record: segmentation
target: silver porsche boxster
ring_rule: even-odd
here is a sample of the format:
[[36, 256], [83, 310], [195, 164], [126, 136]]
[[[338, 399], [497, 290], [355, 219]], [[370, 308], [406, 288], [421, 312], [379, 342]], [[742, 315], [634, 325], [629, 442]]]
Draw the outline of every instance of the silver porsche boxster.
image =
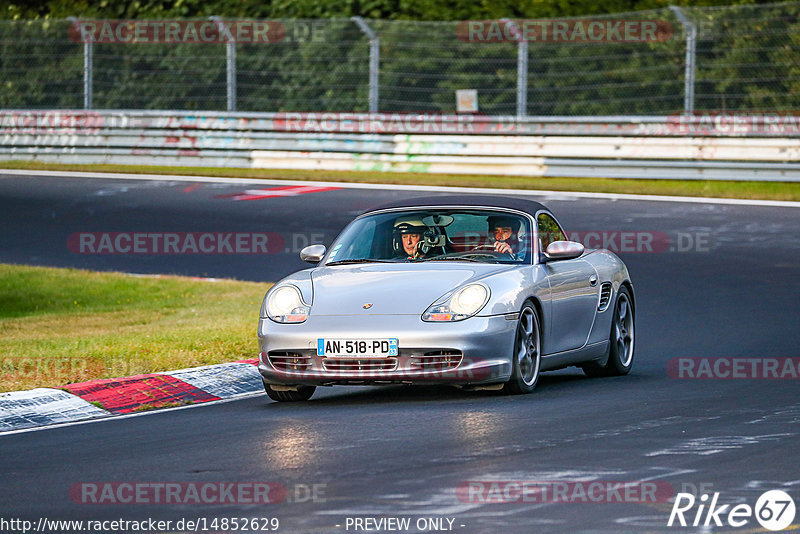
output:
[[634, 352], [635, 299], [628, 269], [616, 255], [606, 250], [586, 250], [581, 243], [569, 241], [555, 216], [542, 204], [519, 198], [467, 195], [403, 200], [372, 209], [352, 221], [328, 248], [316, 244], [301, 250], [301, 258], [317, 266], [292, 274], [272, 286], [263, 300], [258, 328], [260, 351], [259, 368], [268, 397], [280, 401], [309, 400], [318, 385], [446, 384], [471, 389], [494, 389], [512, 393], [532, 392], [541, 372], [578, 365], [589, 376], [625, 375], [631, 370]]

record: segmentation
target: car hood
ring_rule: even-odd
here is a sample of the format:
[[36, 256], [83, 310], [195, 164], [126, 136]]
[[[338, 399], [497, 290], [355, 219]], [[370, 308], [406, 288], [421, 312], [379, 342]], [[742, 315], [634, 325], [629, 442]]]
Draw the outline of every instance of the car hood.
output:
[[507, 265], [489, 264], [447, 264], [439, 263], [419, 264], [404, 264], [370, 264], [347, 266], [321, 267], [312, 271], [313, 301], [311, 315], [346, 315], [407, 314], [420, 315], [439, 298], [464, 284], [511, 268]]

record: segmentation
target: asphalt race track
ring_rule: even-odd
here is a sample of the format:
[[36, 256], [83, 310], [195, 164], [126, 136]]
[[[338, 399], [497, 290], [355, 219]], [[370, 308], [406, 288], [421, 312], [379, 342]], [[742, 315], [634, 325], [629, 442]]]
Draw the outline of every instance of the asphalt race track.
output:
[[[516, 502], [486, 502], [486, 494], [466, 495], [455, 490], [470, 481], [563, 483], [597, 481], [648, 481], [680, 493], [718, 494], [718, 504], [754, 504], [765, 490], [784, 490], [800, 505], [800, 379], [676, 379], [667, 374], [668, 360], [680, 357], [767, 359], [800, 357], [800, 210], [793, 208], [560, 197], [536, 197], [553, 210], [569, 231], [604, 231], [608, 246], [622, 248], [622, 235], [655, 236], [660, 246], [618, 251], [633, 275], [637, 305], [636, 361], [630, 377], [590, 380], [574, 369], [544, 375], [533, 395], [508, 397], [444, 388], [319, 388], [309, 404], [274, 404], [265, 396], [17, 434], [0, 435], [0, 516], [23, 519], [153, 519], [279, 518], [279, 532], [389, 532], [355, 527], [354, 518], [410, 518], [410, 532], [447, 530], [466, 533], [719, 531], [752, 533], [761, 527], [753, 517], [740, 529], [727, 525], [727, 511], [719, 515], [724, 527], [667, 528], [672, 503], [663, 498], [653, 502], [584, 502], [573, 493], [569, 502], [542, 502], [535, 492]], [[273, 190], [274, 186], [7, 176], [0, 178], [0, 262], [273, 281], [303, 266], [296, 252], [310, 241], [329, 243], [354, 215], [385, 200], [414, 195], [406, 191], [345, 189], [249, 195], [250, 200], [238, 200], [247, 189]], [[287, 498], [273, 504], [207, 504], [85, 504], [74, 492], [82, 483], [275, 482], [286, 488]], [[266, 232], [279, 247], [271, 254], [189, 254], [83, 253], [74, 247], [75, 234], [88, 233]], [[688, 522], [695, 520], [697, 505], [684, 514]], [[419, 518], [443, 521], [426, 523], [416, 529]]]

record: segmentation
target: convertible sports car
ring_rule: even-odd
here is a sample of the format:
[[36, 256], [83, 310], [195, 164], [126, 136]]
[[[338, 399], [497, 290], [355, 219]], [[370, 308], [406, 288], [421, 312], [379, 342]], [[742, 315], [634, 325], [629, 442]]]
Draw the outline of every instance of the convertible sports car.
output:
[[328, 250], [322, 245], [313, 245], [301, 250], [301, 259], [318, 265], [284, 278], [268, 291], [262, 304], [258, 329], [260, 352], [259, 368], [268, 397], [280, 401], [309, 400], [318, 385], [447, 384], [470, 389], [501, 389], [508, 393], [529, 393], [536, 387], [540, 372], [578, 365], [589, 376], [625, 375], [633, 364], [635, 308], [634, 293], [626, 265], [608, 250], [585, 250], [582, 244], [569, 241], [553, 214], [540, 203], [517, 198], [475, 195], [402, 200], [370, 210], [350, 222]]

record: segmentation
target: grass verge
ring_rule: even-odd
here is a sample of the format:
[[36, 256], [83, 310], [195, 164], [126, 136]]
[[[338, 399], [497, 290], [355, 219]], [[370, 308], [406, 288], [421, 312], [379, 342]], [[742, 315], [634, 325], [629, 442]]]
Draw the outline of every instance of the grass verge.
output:
[[0, 162], [0, 168], [36, 170], [56, 170], [86, 172], [110, 172], [144, 174], [165, 174], [266, 179], [282, 179], [312, 181], [332, 181], [352, 183], [367, 183], [450, 186], [610, 193], [656, 195], [734, 198], [800, 201], [800, 183], [702, 180], [658, 180], [636, 179], [574, 178], [431, 174], [367, 171], [331, 171], [281, 170], [237, 168], [145, 166], [100, 164], [85, 165], [14, 161]]
[[262, 297], [270, 284], [233, 281], [210, 282], [181, 277], [138, 277], [124, 274], [0, 264], [0, 392], [43, 387], [60, 387], [66, 384], [101, 378], [113, 378], [144, 373], [158, 372], [257, 357], [256, 324]]

